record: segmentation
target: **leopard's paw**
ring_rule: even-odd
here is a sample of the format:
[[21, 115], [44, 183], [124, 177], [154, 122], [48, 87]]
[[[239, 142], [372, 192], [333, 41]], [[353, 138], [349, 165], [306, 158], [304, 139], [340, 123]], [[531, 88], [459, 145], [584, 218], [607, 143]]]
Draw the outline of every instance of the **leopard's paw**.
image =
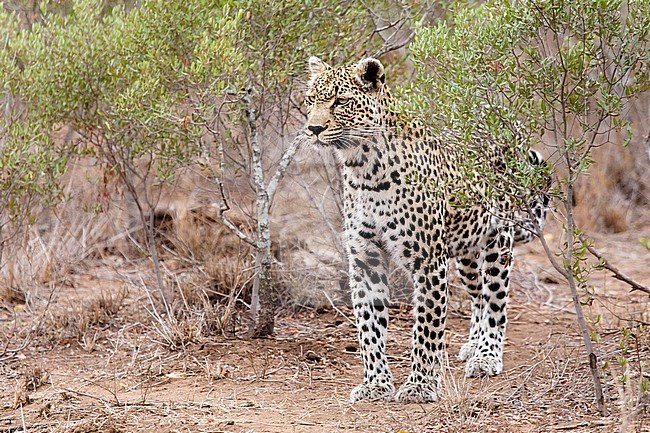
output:
[[395, 390], [392, 381], [374, 381], [372, 382], [365, 382], [357, 386], [351, 391], [350, 398], [350, 402], [353, 403], [362, 400], [366, 400], [375, 401], [382, 400], [386, 401], [390, 400]]
[[462, 345], [458, 355], [458, 359], [462, 361], [466, 361], [470, 359], [474, 356], [477, 346], [478, 345], [476, 340], [471, 340], [466, 343]]
[[501, 358], [494, 355], [483, 354], [481, 355], [475, 355], [467, 361], [465, 372], [466, 377], [493, 376], [500, 374], [503, 369], [503, 363]]
[[395, 401], [402, 403], [425, 403], [437, 401], [439, 393], [439, 389], [438, 380], [435, 378], [430, 378], [423, 380], [413, 380], [410, 375], [407, 380], [399, 389], [395, 396]]

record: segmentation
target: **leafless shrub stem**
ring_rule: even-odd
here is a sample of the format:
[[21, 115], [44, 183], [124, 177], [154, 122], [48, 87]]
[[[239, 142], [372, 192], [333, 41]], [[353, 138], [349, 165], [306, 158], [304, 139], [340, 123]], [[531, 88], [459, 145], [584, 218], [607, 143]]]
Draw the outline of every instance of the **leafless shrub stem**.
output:
[[631, 278], [621, 271], [616, 267], [601, 254], [588, 240], [581, 236], [582, 241], [585, 242], [588, 251], [595, 257], [600, 260], [603, 267], [613, 273], [615, 278], [631, 286], [631, 291], [641, 291], [650, 294], [650, 287], [645, 286]]

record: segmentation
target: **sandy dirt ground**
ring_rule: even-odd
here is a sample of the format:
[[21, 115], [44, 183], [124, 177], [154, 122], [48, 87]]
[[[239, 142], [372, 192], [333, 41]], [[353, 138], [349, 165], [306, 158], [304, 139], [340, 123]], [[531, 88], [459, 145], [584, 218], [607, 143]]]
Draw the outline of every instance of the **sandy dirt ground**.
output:
[[[349, 390], [361, 380], [362, 373], [350, 308], [344, 305], [282, 313], [277, 319], [277, 328], [273, 338], [252, 340], [241, 337], [208, 336], [179, 350], [170, 350], [158, 341], [142, 293], [130, 290], [119, 311], [106, 323], [90, 326], [81, 337], [72, 338], [53, 335], [35, 336], [21, 351], [7, 352], [0, 359], [0, 432], [303, 432], [388, 432], [392, 433], [445, 432], [650, 432], [650, 396], [638, 392], [638, 382], [647, 372], [650, 355], [649, 336], [636, 330], [636, 345], [623, 353], [621, 347], [631, 340], [621, 330], [635, 323], [650, 322], [647, 295], [636, 292], [604, 273], [596, 276], [594, 296], [585, 302], [585, 308], [598, 337], [597, 347], [606, 397], [607, 416], [599, 416], [594, 400], [593, 387], [568, 288], [557, 273], [552, 270], [537, 243], [518, 247], [512, 286], [504, 372], [495, 378], [464, 379], [463, 364], [455, 357], [467, 334], [469, 305], [465, 295], [453, 289], [447, 333], [449, 360], [442, 379], [444, 390], [440, 401], [429, 404], [400, 404], [392, 402], [348, 403]], [[600, 239], [603, 250], [631, 276], [647, 284], [650, 280], [649, 253], [638, 243], [638, 231]], [[408, 305], [397, 302], [391, 309], [388, 346], [389, 358], [398, 387], [408, 374], [411, 318]], [[72, 307], [96, 296], [99, 289], [104, 295], [122, 287], [96, 269], [72, 275], [65, 287], [58, 288], [51, 303]], [[13, 315], [3, 311], [3, 330], [9, 330]], [[616, 360], [625, 355], [626, 367]]]

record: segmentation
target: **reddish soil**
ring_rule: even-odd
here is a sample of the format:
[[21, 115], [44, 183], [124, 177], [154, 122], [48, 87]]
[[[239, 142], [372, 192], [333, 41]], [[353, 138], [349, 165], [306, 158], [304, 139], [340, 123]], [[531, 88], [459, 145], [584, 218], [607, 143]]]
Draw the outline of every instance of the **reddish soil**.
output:
[[[274, 338], [253, 340], [212, 335], [180, 350], [170, 351], [156, 340], [142, 294], [131, 291], [120, 311], [108, 323], [90, 327], [81, 338], [36, 337], [23, 350], [0, 357], [0, 432], [315, 432], [540, 432], [559, 431], [582, 432], [650, 432], [649, 396], [638, 392], [638, 367], [650, 371], [648, 333], [638, 336], [637, 347], [626, 354], [630, 368], [627, 387], [620, 380], [624, 372], [615, 359], [621, 355], [622, 328], [632, 321], [649, 323], [648, 297], [607, 276], [598, 277], [594, 298], [584, 307], [591, 320], [601, 314], [601, 321], [591, 327], [601, 336], [597, 348], [600, 366], [609, 363], [603, 374], [608, 415], [598, 415], [589, 370], [567, 287], [541, 255], [539, 244], [518, 248], [511, 299], [504, 373], [494, 378], [464, 379], [462, 363], [454, 358], [467, 333], [468, 303], [462, 293], [453, 293], [448, 330], [449, 367], [443, 378], [444, 396], [438, 403], [401, 405], [393, 402], [348, 403], [349, 391], [363, 376], [348, 307], [308, 309], [278, 317]], [[397, 386], [405, 379], [409, 368], [410, 316], [406, 304], [391, 309], [388, 349]], [[617, 260], [626, 259], [625, 271], [640, 281], [649, 282], [648, 253], [636, 242], [636, 233], [607, 238], [607, 252]], [[97, 286], [105, 291], [116, 290], [120, 285], [74, 274], [75, 288], [61, 288], [54, 302], [69, 303], [97, 295]]]

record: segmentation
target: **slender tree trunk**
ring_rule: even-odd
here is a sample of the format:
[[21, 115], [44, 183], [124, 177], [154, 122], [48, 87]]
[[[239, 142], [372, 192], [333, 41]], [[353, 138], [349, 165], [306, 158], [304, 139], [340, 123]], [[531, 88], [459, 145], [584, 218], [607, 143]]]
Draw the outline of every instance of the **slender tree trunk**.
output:
[[167, 293], [167, 289], [163, 281], [160, 261], [158, 256], [155, 235], [154, 219], [155, 219], [153, 207], [150, 206], [149, 222], [147, 227], [145, 225], [145, 231], [153, 264], [157, 283], [160, 293], [167, 315], [171, 317], [172, 313], [171, 308], [171, 304], [173, 293]]
[[256, 273], [251, 300], [251, 313], [252, 325], [249, 333], [255, 337], [263, 337], [271, 334], [274, 330], [275, 304], [274, 288], [271, 276], [271, 267], [272, 263], [271, 252], [271, 244], [269, 224], [269, 216], [270, 198], [264, 180], [262, 161], [262, 151], [258, 135], [255, 111], [251, 99], [252, 89], [248, 89], [247, 93], [244, 99], [247, 105], [247, 117], [250, 129], [250, 137], [252, 160], [252, 171], [256, 195], [257, 231], [257, 236], [255, 244], [256, 250]]
[[260, 337], [267, 336], [273, 333], [274, 327], [276, 305], [275, 304], [275, 288], [271, 276], [271, 267], [272, 261], [270, 251], [270, 242], [261, 241], [257, 251], [256, 260], [257, 277], [254, 286], [257, 290], [256, 298], [258, 303], [257, 310], [251, 306], [251, 314], [253, 317], [253, 326], [250, 334], [254, 337]]
[[[252, 336], [259, 337], [270, 335], [274, 329], [275, 305], [274, 287], [271, 276], [271, 267], [272, 263], [271, 252], [271, 244], [269, 224], [269, 199], [266, 189], [257, 191], [257, 201], [256, 199], [257, 217], [256, 261], [255, 263], [256, 273], [251, 300], [251, 312], [252, 326], [250, 332]], [[255, 166], [254, 170], [261, 170], [261, 164]], [[258, 158], [253, 158], [255, 162]]]
[[[219, 148], [219, 153], [221, 164], [220, 174], [215, 179], [221, 193], [222, 203], [218, 210], [218, 217], [223, 224], [240, 239], [252, 246], [255, 251], [255, 274], [251, 296], [250, 315], [252, 322], [249, 332], [252, 337], [263, 337], [271, 334], [274, 330], [275, 316], [277, 304], [276, 288], [273, 283], [272, 272], [273, 259], [271, 254], [270, 217], [270, 209], [271, 203], [278, 186], [294, 157], [304, 138], [300, 133], [290, 144], [283, 154], [273, 174], [266, 185], [264, 178], [264, 173], [262, 161], [262, 146], [260, 142], [257, 127], [257, 119], [252, 98], [254, 89], [248, 88], [242, 98], [245, 105], [246, 120], [250, 129], [249, 134], [249, 140], [251, 152], [251, 172], [256, 198], [255, 202], [257, 229], [254, 237], [245, 233], [232, 223], [225, 214], [230, 208], [223, 186], [224, 172], [224, 158], [223, 145], [219, 137], [216, 138]], [[211, 129], [212, 133], [216, 135], [215, 131]]]
[[[122, 178], [127, 189], [127, 195], [130, 199], [127, 204], [133, 204], [129, 208], [129, 225], [133, 220], [131, 213], [134, 207], [145, 234], [145, 241], [149, 251], [152, 261], [157, 284], [166, 315], [171, 316], [171, 308], [172, 294], [167, 292], [162, 276], [162, 271], [156, 245], [154, 221], [155, 217], [154, 212], [154, 206], [150, 204], [148, 199], [139, 197], [137, 191], [137, 180], [133, 174], [126, 169], [122, 169], [119, 173]], [[148, 209], [148, 214], [143, 207], [143, 200], [146, 204]], [[128, 162], [131, 166], [135, 166], [135, 163], [129, 159]], [[143, 182], [144, 189], [146, 194], [146, 182]]]
[[575, 254], [573, 248], [575, 223], [573, 217], [573, 172], [569, 158], [567, 156], [568, 171], [567, 194], [564, 202], [566, 213], [567, 248], [564, 266], [566, 271], [565, 276], [568, 282], [570, 288], [577, 319], [587, 353], [594, 386], [597, 408], [602, 417], [606, 415], [606, 410], [604, 404], [604, 398], [598, 365], [598, 360], [593, 347], [589, 330], [583, 311], [574, 275], [573, 264]]
[[5, 242], [3, 236], [3, 230], [4, 224], [2, 220], [2, 216], [0, 213], [0, 270], [2, 270], [3, 266], [3, 262], [4, 248]]

